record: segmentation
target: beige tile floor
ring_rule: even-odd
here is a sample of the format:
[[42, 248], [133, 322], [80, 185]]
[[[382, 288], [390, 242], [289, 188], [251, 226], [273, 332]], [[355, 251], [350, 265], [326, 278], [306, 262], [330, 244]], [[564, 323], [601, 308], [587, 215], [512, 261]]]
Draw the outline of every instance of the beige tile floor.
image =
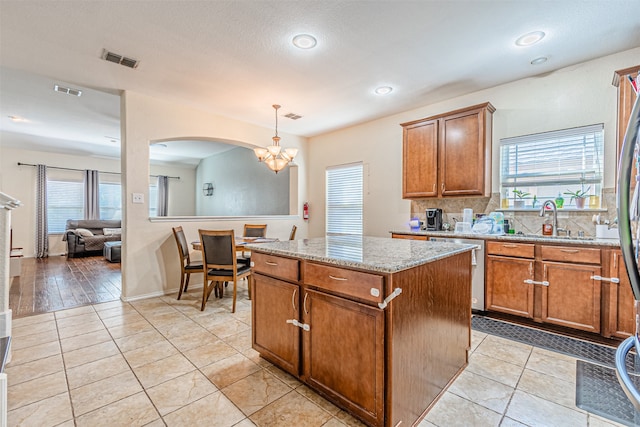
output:
[[[246, 284], [239, 285], [237, 312], [230, 314], [230, 291], [221, 301], [212, 297], [203, 313], [199, 309], [199, 290], [192, 290], [178, 302], [174, 295], [126, 303], [118, 301], [65, 310], [14, 320], [12, 361], [7, 365], [8, 382], [8, 425], [13, 426], [279, 426], [360, 426], [359, 422], [319, 396], [294, 378], [261, 359], [251, 347], [250, 326], [250, 302], [247, 298]], [[437, 403], [419, 426], [606, 426], [617, 425], [575, 407], [575, 358], [479, 333], [473, 332], [469, 366]]]

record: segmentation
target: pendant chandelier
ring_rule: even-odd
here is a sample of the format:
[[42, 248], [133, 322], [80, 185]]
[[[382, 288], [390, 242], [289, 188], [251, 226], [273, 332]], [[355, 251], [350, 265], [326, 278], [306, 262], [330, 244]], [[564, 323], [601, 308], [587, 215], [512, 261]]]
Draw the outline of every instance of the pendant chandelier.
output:
[[278, 105], [271, 106], [275, 109], [275, 136], [272, 136], [273, 144], [265, 148], [260, 147], [254, 148], [254, 152], [259, 161], [264, 163], [273, 171], [277, 174], [280, 171], [293, 161], [294, 157], [297, 155], [298, 149], [294, 148], [282, 148], [279, 143], [281, 138], [278, 135], [278, 120], [277, 115], [278, 109], [282, 107]]

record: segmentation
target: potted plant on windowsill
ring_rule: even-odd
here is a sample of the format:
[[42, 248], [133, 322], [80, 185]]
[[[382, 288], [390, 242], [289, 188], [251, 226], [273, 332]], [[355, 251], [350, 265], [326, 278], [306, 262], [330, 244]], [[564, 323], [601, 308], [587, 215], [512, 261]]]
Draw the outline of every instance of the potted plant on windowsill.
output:
[[530, 195], [530, 193], [520, 190], [514, 189], [513, 192], [517, 199], [514, 200], [514, 208], [519, 209], [523, 209], [525, 205], [525, 198]]
[[563, 193], [566, 195], [571, 196], [570, 203], [575, 199], [575, 204], [577, 209], [583, 209], [585, 204], [585, 200], [589, 197], [589, 193], [590, 187], [585, 190], [567, 191]]

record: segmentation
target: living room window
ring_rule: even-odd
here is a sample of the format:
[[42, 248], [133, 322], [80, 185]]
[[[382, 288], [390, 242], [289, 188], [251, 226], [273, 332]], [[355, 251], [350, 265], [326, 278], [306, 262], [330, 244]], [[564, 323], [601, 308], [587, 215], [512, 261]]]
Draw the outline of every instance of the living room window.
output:
[[83, 186], [82, 175], [79, 180], [47, 179], [47, 209], [48, 233], [64, 233], [67, 219], [78, 219], [83, 218]]

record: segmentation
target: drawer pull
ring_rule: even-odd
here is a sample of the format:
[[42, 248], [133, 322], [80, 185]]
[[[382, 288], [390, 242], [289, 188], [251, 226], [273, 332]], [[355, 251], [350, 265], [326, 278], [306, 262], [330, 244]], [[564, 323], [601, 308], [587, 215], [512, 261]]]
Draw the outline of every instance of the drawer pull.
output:
[[310, 329], [310, 325], [300, 322], [296, 319], [288, 319], [287, 318], [286, 323], [292, 324], [295, 326], [299, 327], [304, 330], [307, 331], [311, 330]]
[[531, 279], [527, 279], [523, 281], [526, 284], [536, 284], [545, 286], [549, 286], [551, 284], [547, 281], [535, 281]]
[[517, 248], [517, 245], [513, 244], [503, 244], [503, 247], [508, 248]]
[[562, 249], [559, 251], [567, 253], [576, 253], [580, 252], [579, 250], [575, 249]]
[[347, 278], [337, 277], [330, 275], [329, 276], [330, 278], [334, 280], [341, 281], [345, 281], [349, 280]]
[[265, 261], [266, 264], [272, 266], [277, 266], [278, 264], [274, 262], [269, 261]]
[[609, 278], [596, 275], [592, 276], [591, 275], [591, 279], [598, 281], [604, 281], [614, 283], [620, 283], [620, 279], [615, 277]]
[[385, 298], [382, 303], [378, 303], [379, 308], [382, 309], [386, 308], [389, 302], [395, 298], [402, 293], [402, 289], [400, 288], [395, 288], [394, 291]]

